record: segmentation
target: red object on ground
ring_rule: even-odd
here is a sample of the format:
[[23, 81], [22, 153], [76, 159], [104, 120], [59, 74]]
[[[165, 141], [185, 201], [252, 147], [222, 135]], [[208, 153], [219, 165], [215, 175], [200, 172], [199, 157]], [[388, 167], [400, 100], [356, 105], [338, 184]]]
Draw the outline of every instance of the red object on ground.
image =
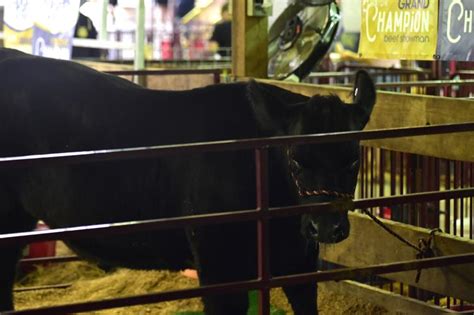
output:
[[[49, 241], [35, 242], [30, 244], [25, 247], [23, 254], [23, 258], [33, 258], [50, 257], [56, 255], [56, 240], [51, 240], [53, 241]], [[47, 225], [43, 223], [38, 223], [37, 226], [36, 231], [50, 229]]]

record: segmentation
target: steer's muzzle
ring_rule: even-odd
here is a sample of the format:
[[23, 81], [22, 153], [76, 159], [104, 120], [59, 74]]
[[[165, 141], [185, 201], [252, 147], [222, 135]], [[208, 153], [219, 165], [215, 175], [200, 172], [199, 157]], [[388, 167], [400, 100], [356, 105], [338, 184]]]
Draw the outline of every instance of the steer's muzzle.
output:
[[[336, 243], [345, 239], [349, 236], [350, 226], [348, 218], [347, 209], [336, 209], [329, 211], [321, 211], [320, 213], [312, 214], [307, 214], [302, 216], [302, 232], [304, 236], [310, 240], [323, 243]], [[313, 197], [305, 198], [304, 203], [310, 203], [333, 202], [337, 201], [336, 198], [328, 196], [319, 196]]]

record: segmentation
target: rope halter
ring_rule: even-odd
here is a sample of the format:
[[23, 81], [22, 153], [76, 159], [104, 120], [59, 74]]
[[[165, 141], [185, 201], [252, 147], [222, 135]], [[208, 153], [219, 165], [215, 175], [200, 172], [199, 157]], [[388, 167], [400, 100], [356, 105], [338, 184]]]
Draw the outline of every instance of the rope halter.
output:
[[321, 196], [332, 196], [338, 198], [348, 198], [353, 199], [354, 195], [351, 193], [340, 192], [332, 190], [324, 189], [321, 188], [317, 189], [311, 189], [304, 187], [300, 181], [295, 174], [296, 170], [300, 171], [302, 168], [299, 163], [295, 159], [290, 145], [286, 149], [286, 153], [291, 176], [296, 187], [297, 187], [298, 193], [300, 197]]

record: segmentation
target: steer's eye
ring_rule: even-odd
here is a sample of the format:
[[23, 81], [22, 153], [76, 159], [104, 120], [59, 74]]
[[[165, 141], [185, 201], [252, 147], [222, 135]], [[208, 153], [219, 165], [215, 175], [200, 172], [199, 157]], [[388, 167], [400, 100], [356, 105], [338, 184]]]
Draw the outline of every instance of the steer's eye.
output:
[[351, 170], [356, 169], [359, 167], [359, 160], [355, 160], [350, 166], [350, 168]]
[[355, 160], [351, 163], [346, 164], [347, 166], [341, 169], [344, 171], [353, 171], [358, 169], [359, 167], [359, 159]]

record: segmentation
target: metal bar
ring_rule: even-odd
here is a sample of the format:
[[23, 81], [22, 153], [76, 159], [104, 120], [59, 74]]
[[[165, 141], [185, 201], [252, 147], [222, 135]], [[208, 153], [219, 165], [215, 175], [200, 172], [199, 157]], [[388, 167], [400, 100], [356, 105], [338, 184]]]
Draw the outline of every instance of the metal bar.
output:
[[474, 122], [467, 123], [435, 125], [415, 127], [382, 129], [383, 130], [355, 131], [295, 136], [289, 136], [235, 140], [228, 140], [209, 142], [180, 144], [118, 149], [74, 152], [58, 153], [0, 158], [0, 168], [28, 167], [39, 166], [93, 162], [123, 159], [142, 158], [152, 158], [165, 155], [206, 151], [211, 152], [219, 151], [251, 149], [264, 146], [272, 147], [286, 145], [310, 144], [359, 140], [405, 137], [410, 136], [425, 135], [460, 132], [474, 131]]
[[[448, 199], [445, 202], [446, 209], [445, 222], [445, 232], [447, 233], [451, 233], [451, 201], [452, 200]], [[449, 190], [451, 187], [451, 164], [450, 160], [446, 160], [446, 164], [445, 185], [445, 190]]]
[[158, 229], [166, 229], [183, 228], [191, 224], [194, 226], [208, 225], [218, 223], [231, 223], [249, 221], [254, 221], [259, 218], [259, 214], [257, 210], [241, 210], [243, 211], [226, 212], [188, 216], [139, 221], [99, 224], [37, 231], [5, 234], [0, 235], [0, 246], [17, 242], [27, 243], [42, 240], [67, 239], [77, 239], [83, 237], [118, 235], [136, 232], [152, 231]]
[[[374, 196], [374, 190], [375, 174], [375, 169], [374, 165], [375, 163], [375, 159], [374, 155], [375, 149], [372, 147], [370, 147], [370, 189], [370, 198], [373, 198]], [[373, 215], [374, 210], [375, 209], [371, 208], [371, 212]]]
[[43, 264], [54, 263], [60, 263], [67, 262], [76, 261], [80, 259], [78, 256], [73, 255], [70, 255], [66, 256], [60, 256], [48, 257], [36, 258], [24, 259], [20, 260], [20, 264], [23, 265]]
[[[428, 161], [428, 157], [424, 156], [419, 156], [419, 162], [420, 160], [418, 171], [419, 169], [420, 178], [419, 187], [419, 191], [428, 191], [428, 186], [430, 182], [430, 175]], [[429, 224], [429, 218], [428, 209], [426, 204], [421, 204], [419, 207], [420, 210], [419, 215], [419, 225], [426, 228]]]
[[412, 74], [421, 75], [425, 76], [425, 77], [431, 73], [431, 71], [426, 69], [410, 68], [391, 68], [376, 66], [370, 66], [359, 64], [342, 64], [337, 67], [338, 74], [341, 69], [346, 69], [346, 70], [350, 69], [357, 70], [361, 69], [366, 70], [368, 69], [373, 70], [380, 70], [380, 74], [381, 73], [385, 75], [402, 74]]
[[[434, 190], [439, 191], [440, 189], [440, 159], [438, 158], [433, 158], [434, 168], [434, 184], [431, 190]], [[435, 211], [435, 220], [434, 224], [432, 228], [440, 227], [440, 203], [439, 201], [434, 203]]]
[[457, 71], [453, 72], [452, 76], [460, 75], [461, 76], [474, 76], [474, 70], [455, 70]]
[[390, 195], [392, 195], [392, 196], [396, 194], [396, 155], [394, 151], [391, 151], [390, 154]]
[[366, 163], [365, 154], [366, 147], [361, 145], [359, 155], [360, 161], [359, 180], [359, 197], [360, 199], [364, 198], [365, 190], [365, 181], [366, 173], [365, 175], [366, 170], [365, 163]]
[[108, 9], [109, 1], [107, 0], [102, 0], [102, 2], [100, 8], [100, 13], [101, 17], [100, 22], [100, 26], [98, 34], [98, 39], [103, 41], [107, 40], [107, 23]]
[[[408, 193], [412, 193], [416, 192], [416, 188], [415, 181], [416, 181], [415, 174], [415, 167], [416, 167], [414, 162], [415, 156], [412, 154], [407, 154], [407, 191]], [[416, 209], [415, 205], [411, 204], [409, 205], [408, 222], [408, 223], [414, 225], [416, 224], [416, 213], [415, 209]]]
[[[459, 210], [458, 203], [459, 200], [457, 198], [454, 200], [453, 215], [453, 234], [456, 235], [458, 234], [457, 228], [458, 210]], [[454, 183], [453, 187], [456, 189], [459, 188], [460, 184], [459, 182], [460, 178], [460, 166], [459, 161], [455, 161], [454, 164]]]
[[[385, 183], [385, 157], [385, 151], [386, 150], [382, 149], [377, 150], [380, 152], [379, 167], [379, 197], [383, 197], [385, 195], [384, 191]], [[379, 213], [382, 214], [383, 214], [383, 207], [380, 207], [379, 209]]]
[[[396, 152], [394, 151], [390, 151], [390, 194], [391, 196], [396, 195], [396, 179], [397, 175], [396, 160]], [[393, 220], [395, 216], [396, 218], [396, 213], [398, 210], [392, 208], [391, 213], [391, 219]], [[397, 217], [397, 220], [401, 219]]]
[[139, 221], [102, 224], [27, 232], [4, 234], [0, 236], [0, 246], [19, 242], [25, 243], [42, 240], [65, 239], [70, 239], [84, 237], [88, 237], [100, 235], [101, 237], [160, 229], [184, 228], [190, 225], [197, 226], [221, 223], [249, 221], [258, 219], [265, 216], [269, 218], [283, 217], [308, 213], [317, 213], [323, 211], [344, 211], [352, 209], [362, 209], [381, 206], [417, 202], [425, 202], [435, 200], [441, 200], [449, 198], [460, 198], [474, 195], [474, 188], [466, 188], [447, 191], [440, 191], [408, 194], [403, 196], [393, 196], [356, 200], [353, 201], [349, 200], [342, 204], [337, 201], [334, 203], [329, 202], [313, 204], [272, 208], [262, 213], [258, 210], [244, 210], [232, 212], [222, 212], [218, 213]]
[[[265, 148], [260, 148], [255, 150], [256, 166], [256, 190], [257, 208], [260, 214], [264, 214], [269, 211], [268, 177], [268, 150]], [[269, 253], [269, 233], [268, 216], [262, 215], [257, 222], [257, 237], [258, 277], [262, 282], [267, 283], [270, 278]], [[264, 285], [258, 292], [258, 309], [259, 315], [266, 315], [270, 314], [270, 288]]]
[[[416, 81], [406, 81], [384, 82], [378, 82], [374, 84], [377, 89], [388, 89], [392, 90], [394, 89], [401, 90], [405, 93], [410, 93], [410, 89], [414, 87], [424, 88], [431, 87], [435, 87], [439, 88], [444, 87], [448, 88], [454, 85], [461, 86], [474, 86], [474, 80], [470, 79], [466, 80], [438, 80]], [[351, 84], [334, 84], [332, 85], [343, 87], [351, 87]], [[427, 94], [425, 93], [415, 93], [418, 94]], [[436, 94], [435, 92], [431, 94]], [[448, 94], [444, 96], [449, 96]]]
[[[313, 72], [308, 75], [308, 79], [313, 83], [316, 78], [316, 80], [325, 79], [333, 79], [337, 78], [348, 79], [355, 77], [357, 71], [352, 71], [350, 72]], [[380, 71], [370, 72], [370, 76], [375, 77], [382, 77], [383, 80], [386, 81], [386, 76], [392, 74], [400, 74], [407, 73], [407, 70], [399, 69], [393, 69], [393, 71], [388, 72], [384, 71]], [[416, 73], [417, 71], [408, 70], [408, 72]], [[318, 80], [316, 84], [322, 84]]]
[[352, 268], [345, 268], [333, 270], [294, 275], [274, 277], [266, 283], [260, 280], [253, 280], [214, 285], [182, 290], [171, 291], [98, 301], [83, 303], [77, 303], [68, 305], [17, 311], [8, 311], [1, 314], [60, 314], [91, 311], [95, 310], [161, 302], [170, 300], [191, 298], [213, 294], [223, 294], [252, 289], [260, 289], [264, 287], [280, 287], [284, 285], [296, 285], [309, 282], [314, 282], [335, 281], [347, 279], [356, 279], [376, 274], [381, 274], [431, 268], [440, 267], [451, 265], [470, 263], [474, 262], [474, 253], [454, 255], [432, 258], [374, 265], [364, 267]]
[[[423, 181], [422, 164], [422, 158], [419, 154], [415, 154], [413, 155], [415, 160], [414, 167], [415, 167], [414, 172], [415, 176], [414, 177], [414, 182], [415, 192], [419, 192], [423, 191], [422, 186]], [[413, 225], [420, 226], [421, 226], [421, 219], [422, 215], [419, 202], [415, 204], [416, 217], [415, 224]]]
[[103, 71], [106, 73], [115, 75], [119, 76], [128, 75], [137, 75], [141, 76], [148, 75], [164, 75], [197, 74], [211, 74], [215, 75], [215, 74], [219, 75], [225, 69], [161, 69], [159, 70], [117, 70]]
[[[465, 226], [464, 219], [464, 198], [460, 198], [459, 200], [460, 206], [460, 236], [462, 237], [466, 236], [464, 234], [464, 224]], [[465, 182], [467, 176], [466, 175], [465, 162], [460, 162], [460, 188], [462, 188], [466, 187]]]
[[145, 5], [144, 0], [137, 0], [136, 15], [135, 43], [134, 60], [134, 70], [141, 70], [145, 68], [145, 9]]
[[369, 188], [368, 189], [369, 181], [369, 147], [365, 146], [364, 149], [364, 158], [363, 156], [364, 162], [364, 167], [365, 173], [364, 171], [365, 176], [364, 181], [364, 193], [363, 198], [368, 198], [369, 196], [369, 192], [368, 194]]
[[[469, 213], [469, 237], [472, 241], [474, 233], [473, 229], [474, 221], [474, 215], [473, 211], [474, 205], [473, 206], [474, 198], [472, 197], [470, 198]], [[474, 163], [470, 162], [471, 168], [471, 183], [470, 187], [474, 187]]]
[[406, 87], [415, 87], [413, 86], [422, 87], [438, 87], [442, 86], [463, 85], [474, 85], [474, 80], [431, 80], [427, 81], [415, 81], [393, 82], [381, 82], [374, 84], [379, 88], [385, 88]]
[[[407, 192], [406, 191], [406, 186], [404, 183], [405, 175], [404, 177], [405, 169], [405, 165], [404, 161], [406, 157], [406, 153], [400, 152], [400, 175], [399, 190], [399, 194], [402, 195]], [[402, 222], [406, 223], [408, 219], [406, 215], [405, 207], [401, 207], [401, 222]]]
[[73, 284], [69, 283], [68, 283], [66, 284], [46, 285], [38, 286], [22, 287], [18, 287], [13, 289], [13, 292], [19, 292], [36, 291], [43, 290], [60, 289], [64, 289], [69, 287]]
[[131, 50], [135, 47], [134, 43], [129, 43], [123, 42], [116, 40], [102, 40], [98, 39], [78, 38], [72, 38], [72, 45], [75, 47], [81, 47], [99, 49], [116, 49], [123, 50], [127, 49]]

